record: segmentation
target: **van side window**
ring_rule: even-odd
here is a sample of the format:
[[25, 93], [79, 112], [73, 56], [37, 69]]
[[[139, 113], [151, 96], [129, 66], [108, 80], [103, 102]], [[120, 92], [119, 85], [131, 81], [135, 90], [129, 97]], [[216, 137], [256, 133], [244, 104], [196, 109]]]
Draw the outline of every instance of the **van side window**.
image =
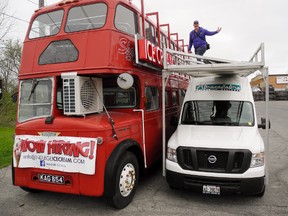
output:
[[157, 87], [146, 87], [145, 90], [146, 104], [145, 106], [147, 111], [150, 111], [159, 109], [159, 104], [160, 106], [159, 99], [159, 91]]
[[116, 9], [116, 13], [114, 23], [115, 23], [115, 27], [119, 30], [125, 32], [129, 34], [134, 35], [138, 32], [138, 27], [137, 16], [134, 12], [127, 8], [121, 5], [118, 5]]

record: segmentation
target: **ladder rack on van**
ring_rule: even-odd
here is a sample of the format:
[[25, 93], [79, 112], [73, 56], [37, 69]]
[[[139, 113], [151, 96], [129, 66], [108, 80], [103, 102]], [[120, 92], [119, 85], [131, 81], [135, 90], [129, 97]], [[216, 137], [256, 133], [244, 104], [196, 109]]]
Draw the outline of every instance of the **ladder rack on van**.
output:
[[[242, 76], [247, 76], [253, 73], [258, 70], [262, 70], [265, 66], [264, 51], [264, 45], [263, 42], [249, 61], [235, 61], [223, 59], [201, 56], [177, 51], [169, 49], [164, 49], [164, 62], [163, 60], [164, 68], [164, 72], [172, 72], [188, 74], [194, 77], [198, 77], [218, 75], [236, 74]], [[168, 55], [172, 61], [167, 59]]]
[[[268, 67], [265, 66], [264, 43], [261, 43], [260, 47], [258, 48], [249, 61], [236, 61], [230, 60], [196, 55], [177, 51], [169, 49], [164, 49], [163, 58], [162, 83], [162, 104], [165, 104], [165, 90], [168, 79], [171, 74], [187, 75], [191, 77], [200, 77], [234, 75], [238, 75], [244, 77], [246, 77], [258, 71], [262, 74], [266, 84], [265, 86], [266, 112], [266, 127], [265, 134], [266, 138], [265, 147], [267, 150], [265, 154], [267, 159], [269, 158], [268, 154], [269, 146], [269, 137], [268, 130], [269, 118], [268, 113], [269, 91], [269, 74]], [[165, 110], [165, 106], [162, 106], [162, 129], [163, 137], [162, 135], [163, 147], [163, 176], [166, 176], [166, 166], [165, 162], [166, 158], [166, 131]], [[266, 176], [268, 178], [268, 171]]]

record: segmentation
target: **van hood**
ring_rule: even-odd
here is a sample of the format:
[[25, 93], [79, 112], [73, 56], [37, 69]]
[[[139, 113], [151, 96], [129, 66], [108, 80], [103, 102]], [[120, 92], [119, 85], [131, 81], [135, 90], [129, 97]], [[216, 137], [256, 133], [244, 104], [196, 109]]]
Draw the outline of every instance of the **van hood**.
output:
[[263, 140], [259, 132], [257, 127], [253, 127], [217, 126], [179, 125], [177, 129], [168, 142], [168, 146], [175, 149], [180, 146], [189, 147], [203, 148], [226, 149], [248, 149], [253, 153], [260, 152], [264, 151], [264, 145]]

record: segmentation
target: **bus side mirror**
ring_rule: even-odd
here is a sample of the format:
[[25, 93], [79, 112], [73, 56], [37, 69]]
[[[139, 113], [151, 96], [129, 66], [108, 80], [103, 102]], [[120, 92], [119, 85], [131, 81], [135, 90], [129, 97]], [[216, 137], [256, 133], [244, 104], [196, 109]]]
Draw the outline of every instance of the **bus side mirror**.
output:
[[[258, 128], [266, 129], [266, 119], [265, 118], [261, 118], [261, 124], [258, 124]], [[271, 127], [271, 123], [269, 119], [268, 125], [268, 129], [272, 128]]]
[[12, 102], [16, 103], [18, 98], [18, 92], [16, 92], [12, 94], [11, 97]]
[[174, 126], [178, 126], [179, 118], [176, 116], [172, 116], [170, 122], [171, 125]]

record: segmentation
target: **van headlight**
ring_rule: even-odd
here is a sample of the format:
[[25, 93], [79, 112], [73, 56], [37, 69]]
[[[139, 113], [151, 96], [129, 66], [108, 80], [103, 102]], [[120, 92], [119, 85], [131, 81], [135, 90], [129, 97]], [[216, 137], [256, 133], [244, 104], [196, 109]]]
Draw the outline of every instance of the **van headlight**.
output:
[[250, 168], [264, 166], [264, 152], [262, 152], [258, 153], [252, 154], [251, 165], [250, 163]]
[[177, 154], [176, 149], [170, 148], [168, 146], [167, 151], [167, 159], [173, 162], [177, 163]]

